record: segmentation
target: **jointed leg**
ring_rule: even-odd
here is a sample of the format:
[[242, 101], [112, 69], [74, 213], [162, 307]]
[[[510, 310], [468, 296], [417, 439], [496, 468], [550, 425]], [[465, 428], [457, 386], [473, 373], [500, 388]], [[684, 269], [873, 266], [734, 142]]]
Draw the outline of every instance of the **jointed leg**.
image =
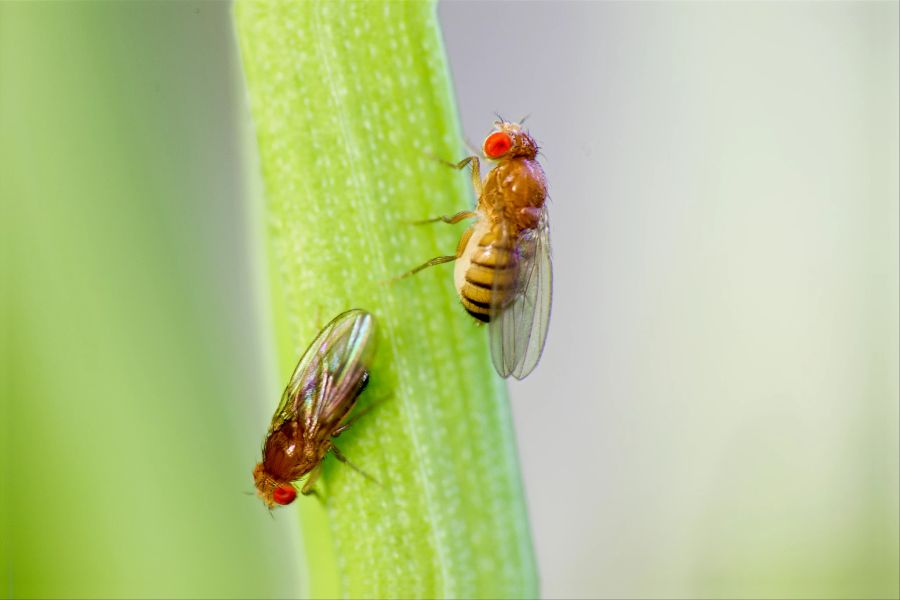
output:
[[478, 156], [473, 155], [467, 157], [455, 164], [451, 163], [447, 163], [448, 165], [460, 170], [464, 169], [467, 165], [471, 163], [472, 174], [471, 174], [473, 187], [477, 198], [480, 198], [482, 194], [482, 184], [480, 170], [480, 162]]
[[397, 281], [415, 274], [424, 269], [456, 260], [457, 256], [442, 256], [434, 258], [419, 266], [409, 271], [394, 278], [392, 281]]
[[482, 193], [482, 184], [480, 170], [480, 161], [478, 156], [474, 155], [470, 155], [457, 163], [453, 163], [442, 159], [437, 159], [442, 163], [456, 169], [461, 170], [471, 163], [472, 175], [471, 173], [472, 183], [476, 193], [476, 196], [480, 198]]
[[332, 437], [337, 437], [355, 423], [359, 419], [370, 411], [388, 397], [390, 397], [390, 394], [386, 397], [371, 401], [369, 405], [357, 411], [344, 422], [335, 429], [332, 434]]
[[313, 487], [321, 472], [321, 464], [313, 469], [309, 474], [301, 489], [301, 493], [304, 495], [314, 495], [322, 499]]
[[331, 450], [339, 461], [346, 464], [354, 470], [368, 479], [372, 481], [377, 484], [379, 484], [378, 480], [373, 477], [349, 461], [346, 457], [336, 446], [332, 445]]
[[365, 408], [360, 410], [332, 432], [332, 437], [335, 438], [339, 436], [343, 432], [353, 425], [358, 419], [370, 411], [373, 407], [373, 405], [370, 405]]
[[439, 222], [439, 221], [450, 224], [455, 224], [465, 219], [478, 217], [474, 211], [462, 211], [450, 216], [442, 216], [413, 222], [414, 225], [419, 225]]

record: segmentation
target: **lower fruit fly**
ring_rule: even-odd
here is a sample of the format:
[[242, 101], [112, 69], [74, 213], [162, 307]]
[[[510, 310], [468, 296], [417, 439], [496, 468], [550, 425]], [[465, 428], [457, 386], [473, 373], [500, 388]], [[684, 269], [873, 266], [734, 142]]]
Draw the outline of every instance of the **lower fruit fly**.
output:
[[548, 327], [552, 286], [548, 218], [546, 209], [547, 187], [543, 170], [536, 158], [538, 147], [534, 139], [517, 123], [500, 120], [483, 142], [483, 152], [486, 158], [497, 163], [482, 180], [478, 156], [470, 156], [451, 166], [461, 170], [471, 164], [472, 181], [477, 197], [476, 209], [420, 222], [457, 223], [465, 219], [477, 219], [461, 237], [455, 255], [437, 257], [401, 276], [406, 277], [430, 266], [455, 261], [455, 284], [462, 304], [470, 315], [482, 322], [489, 322], [493, 365], [501, 376], [522, 379], [534, 369], [542, 353]]
[[330, 450], [341, 462], [347, 462], [332, 440], [352, 425], [358, 415], [351, 417], [350, 413], [368, 382], [368, 369], [374, 350], [374, 319], [367, 311], [353, 309], [339, 315], [326, 325], [303, 354], [292, 375], [274, 415], [262, 450], [262, 461], [256, 465], [253, 475], [258, 494], [269, 508], [292, 503], [298, 493], [293, 483], [305, 475], [309, 475], [300, 491], [304, 494], [311, 494], [323, 460]]

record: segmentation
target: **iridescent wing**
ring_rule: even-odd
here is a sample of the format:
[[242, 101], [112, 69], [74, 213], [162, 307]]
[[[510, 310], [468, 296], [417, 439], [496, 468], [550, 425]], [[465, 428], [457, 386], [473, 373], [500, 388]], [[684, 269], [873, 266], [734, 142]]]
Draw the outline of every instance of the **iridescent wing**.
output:
[[511, 246], [517, 265], [516, 281], [512, 293], [495, 288], [493, 298], [505, 298], [503, 302], [492, 308], [490, 331], [492, 359], [497, 372], [504, 378], [510, 375], [521, 380], [534, 369], [542, 353], [548, 328], [552, 291], [552, 269], [550, 251], [548, 216], [544, 208], [537, 228], [523, 230]]
[[374, 319], [368, 312], [358, 309], [353, 309], [339, 315], [326, 325], [310, 345], [298, 363], [283, 394], [281, 402], [273, 417], [270, 432], [280, 429], [286, 422], [295, 422], [297, 434], [307, 438], [318, 435], [324, 437], [329, 435], [349, 412], [366, 383], [373, 353], [375, 336]]

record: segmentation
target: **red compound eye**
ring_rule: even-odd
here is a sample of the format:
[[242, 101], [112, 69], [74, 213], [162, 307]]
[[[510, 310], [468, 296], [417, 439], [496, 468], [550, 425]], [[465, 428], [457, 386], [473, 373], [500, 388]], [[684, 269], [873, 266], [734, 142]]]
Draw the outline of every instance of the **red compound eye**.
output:
[[483, 149], [486, 156], [490, 158], [498, 158], [508, 152], [512, 146], [512, 141], [509, 135], [504, 132], [494, 132], [486, 138], [483, 145]]
[[297, 494], [296, 490], [291, 486], [279, 486], [274, 489], [273, 494], [273, 500], [280, 505], [287, 505], [293, 502]]

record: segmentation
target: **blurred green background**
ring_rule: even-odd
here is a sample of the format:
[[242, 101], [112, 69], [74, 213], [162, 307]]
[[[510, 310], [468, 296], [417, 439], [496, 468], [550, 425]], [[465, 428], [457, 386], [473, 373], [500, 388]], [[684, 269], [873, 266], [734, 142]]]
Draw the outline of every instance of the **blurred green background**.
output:
[[[874, 3], [680, 3], [448, 4], [440, 8], [466, 132], [478, 143], [496, 110], [513, 118], [532, 111], [531, 126], [545, 146], [553, 202], [556, 310], [545, 357], [532, 378], [511, 388], [544, 594], [555, 597], [898, 597], [897, 2]], [[250, 474], [269, 415], [259, 400], [277, 395], [266, 303], [252, 136], [227, 2], [2, 3], [0, 7], [0, 190], [3, 261], [2, 433], [3, 451], [0, 590], [14, 597], [283, 597], [299, 591], [295, 533], [285, 514], [271, 519], [251, 495]], [[501, 19], [516, 36], [493, 36]]]
[[271, 519], [253, 495], [250, 475], [269, 417], [259, 397], [276, 398], [276, 377], [268, 370], [268, 333], [260, 307], [255, 257], [259, 251], [241, 148], [246, 112], [229, 4], [220, 2], [73, 3], [0, 3], [0, 154], [5, 268], [3, 286], [9, 395], [4, 395], [8, 467], [4, 472], [9, 528], [2, 533], [4, 592], [17, 597], [260, 597], [293, 595], [297, 588], [296, 557], [286, 514]]

